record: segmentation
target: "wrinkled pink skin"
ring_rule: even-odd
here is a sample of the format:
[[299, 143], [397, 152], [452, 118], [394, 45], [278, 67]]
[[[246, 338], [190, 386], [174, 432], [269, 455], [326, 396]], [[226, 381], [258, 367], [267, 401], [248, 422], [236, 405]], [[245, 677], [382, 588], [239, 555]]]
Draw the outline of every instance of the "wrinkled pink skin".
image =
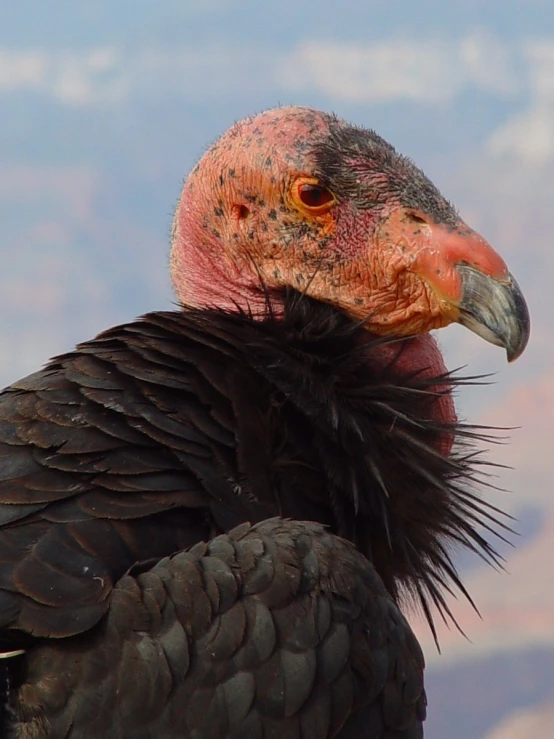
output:
[[[174, 219], [171, 273], [176, 294], [183, 303], [189, 305], [208, 305], [232, 309], [237, 305], [261, 311], [265, 310], [265, 297], [260, 290], [260, 276], [257, 270], [261, 257], [259, 242], [281, 241], [280, 224], [283, 214], [279, 209], [286, 186], [286, 176], [295, 162], [284, 162], [284, 151], [292, 156], [307, 139], [328, 131], [324, 117], [316, 116], [308, 124], [304, 117], [299, 117], [297, 108], [278, 108], [236, 123], [206, 152], [185, 183]], [[237, 206], [242, 204], [249, 208], [252, 196], [262, 196], [263, 205], [257, 204], [254, 222], [240, 220]], [[254, 231], [255, 241], [248, 244], [248, 234]], [[271, 218], [273, 211], [277, 212], [277, 219]], [[219, 216], [218, 206], [224, 213]], [[271, 283], [264, 274], [266, 284]], [[299, 157], [299, 169], [303, 163]]]
[[[283, 219], [298, 217], [286, 197], [292, 175], [312, 173], [303, 151], [305, 141], [328, 130], [326, 119], [313, 110], [299, 117], [299, 108], [279, 108], [237, 123], [208, 150], [185, 183], [174, 219], [171, 260], [171, 273], [176, 295], [182, 304], [196, 307], [241, 308], [261, 316], [266, 310], [266, 297], [259, 282], [278, 289], [288, 284], [300, 290], [309, 284], [308, 295], [336, 304], [357, 319], [375, 312], [373, 298], [380, 300], [381, 315], [397, 310], [405, 291], [389, 286], [390, 296], [383, 299], [381, 283], [388, 284], [386, 271], [397, 268], [377, 249], [372, 263], [367, 256], [368, 233], [373, 233], [375, 217], [370, 210], [355, 216], [347, 211], [342, 221], [321, 220], [321, 233], [331, 233], [334, 237], [323, 253], [309, 238], [305, 243], [287, 242], [283, 232]], [[397, 364], [399, 371], [421, 371], [422, 376], [438, 376], [447, 371], [435, 340], [426, 332], [414, 338], [407, 340]], [[452, 424], [457, 421], [452, 394], [448, 392], [434, 403], [432, 413], [437, 420]], [[401, 331], [387, 324], [378, 333], [395, 336], [418, 332], [408, 326]], [[383, 363], [388, 363], [398, 352], [398, 344], [394, 343], [382, 350]], [[431, 303], [423, 293], [418, 296], [421, 315], [431, 314]], [[324, 252], [326, 260], [314, 281], [314, 254], [319, 260]], [[452, 445], [451, 435], [446, 435], [439, 450], [448, 455]], [[439, 314], [439, 322], [427, 326], [424, 330], [445, 324]], [[248, 209], [248, 218], [242, 217], [241, 205]]]
[[[421, 379], [436, 377], [442, 375], [447, 371], [442, 354], [434, 337], [428, 333], [416, 337], [403, 340], [402, 351], [395, 364], [400, 372], [408, 374], [412, 372], [418, 372]], [[435, 392], [442, 393], [435, 401], [432, 406], [431, 413], [433, 419], [450, 425], [456, 423], [458, 419], [451, 390], [447, 385], [438, 385], [431, 388]], [[381, 350], [383, 364], [392, 361], [397, 355], [399, 351], [399, 345], [395, 342], [388, 345], [384, 345]], [[446, 434], [441, 438], [438, 449], [444, 456], [448, 456], [452, 449], [454, 439], [452, 434]]]

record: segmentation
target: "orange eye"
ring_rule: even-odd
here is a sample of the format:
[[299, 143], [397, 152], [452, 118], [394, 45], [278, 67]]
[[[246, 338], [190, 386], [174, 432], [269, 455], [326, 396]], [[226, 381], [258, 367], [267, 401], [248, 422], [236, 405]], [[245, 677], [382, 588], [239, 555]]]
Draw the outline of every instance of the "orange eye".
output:
[[314, 211], [326, 212], [335, 201], [333, 194], [323, 186], [313, 183], [302, 182], [297, 187], [297, 192], [299, 200], [304, 206]]

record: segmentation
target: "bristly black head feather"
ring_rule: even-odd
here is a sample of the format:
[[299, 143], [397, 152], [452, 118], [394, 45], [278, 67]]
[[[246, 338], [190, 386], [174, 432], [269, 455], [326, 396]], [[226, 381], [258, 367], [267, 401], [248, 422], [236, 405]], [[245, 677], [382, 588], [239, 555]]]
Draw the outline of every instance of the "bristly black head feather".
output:
[[434, 221], [454, 228], [459, 222], [459, 217], [453, 205], [447, 201], [437, 188], [420, 169], [408, 158], [400, 154], [387, 142], [371, 129], [361, 128], [329, 116], [329, 134], [313, 146], [317, 173], [323, 183], [341, 200], [347, 200], [355, 204], [356, 208], [378, 210], [379, 206], [394, 200], [402, 207], [422, 211], [433, 217]]
[[[474, 449], [477, 440], [494, 441], [486, 429], [461, 423], [447, 424], [433, 420], [432, 407], [438, 398], [437, 384], [449, 392], [464, 384], [475, 384], [479, 378], [466, 378], [453, 374], [430, 378], [416, 373], [402, 374], [394, 360], [385, 365], [371, 361], [391, 339], [369, 337], [364, 329], [336, 309], [289, 290], [284, 302], [284, 315], [274, 316], [269, 307], [265, 321], [252, 320], [249, 316], [202, 312], [187, 314], [208, 330], [212, 320], [241, 346], [241, 361], [246, 361], [263, 377], [274, 424], [285, 427], [282, 449], [289, 447], [288, 470], [319, 485], [318, 489], [300, 489], [296, 495], [324, 499], [332, 517], [324, 519], [339, 534], [353, 541], [375, 566], [389, 592], [396, 598], [407, 598], [420, 604], [436, 640], [436, 633], [431, 610], [434, 605], [443, 619], [457, 624], [444, 595], [459, 590], [472, 602], [451, 559], [452, 549], [461, 544], [494, 565], [501, 565], [499, 556], [484, 535], [488, 530], [503, 539], [502, 532], [510, 530], [502, 520], [503, 513], [480, 498], [477, 487], [489, 485], [480, 454]], [[293, 505], [282, 499], [280, 513], [290, 516], [304, 515], [297, 499]], [[445, 434], [453, 438], [452, 452], [446, 457], [438, 451]], [[303, 464], [316, 471], [311, 479], [299, 471]], [[396, 340], [401, 354], [403, 341]]]

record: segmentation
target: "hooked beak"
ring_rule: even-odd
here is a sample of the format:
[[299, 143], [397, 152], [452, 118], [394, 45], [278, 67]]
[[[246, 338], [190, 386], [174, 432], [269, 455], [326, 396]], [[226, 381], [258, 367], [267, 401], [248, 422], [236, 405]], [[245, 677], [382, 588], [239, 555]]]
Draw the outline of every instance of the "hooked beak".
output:
[[[502, 259], [486, 240], [459, 219], [450, 224], [438, 223], [424, 212], [400, 207], [392, 212], [381, 223], [377, 235], [377, 243], [382, 253], [395, 255], [402, 270], [425, 286], [425, 299], [419, 308], [420, 325], [411, 322], [410, 327], [416, 333], [458, 322], [491, 343], [505, 348], [510, 362], [518, 358], [526, 347], [530, 333], [529, 313], [521, 290]], [[404, 293], [419, 295], [413, 284], [408, 283]], [[414, 304], [408, 306], [415, 315]]]
[[516, 281], [510, 273], [503, 280], [496, 280], [466, 264], [458, 264], [456, 269], [461, 278], [462, 286], [462, 294], [459, 306], [460, 312], [458, 322], [491, 343], [506, 348], [508, 362], [514, 361], [523, 353], [530, 335], [530, 317], [524, 297]]

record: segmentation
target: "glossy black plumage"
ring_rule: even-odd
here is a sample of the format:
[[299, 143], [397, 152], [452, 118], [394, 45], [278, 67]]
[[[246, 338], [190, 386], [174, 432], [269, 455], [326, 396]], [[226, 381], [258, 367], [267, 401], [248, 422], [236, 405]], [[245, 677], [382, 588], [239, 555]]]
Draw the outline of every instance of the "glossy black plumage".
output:
[[[66, 652], [44, 645], [43, 637], [68, 637], [96, 627], [108, 630], [101, 655], [110, 652], [109, 629], [101, 619], [113, 603], [122, 608], [108, 617], [124, 631], [143, 609], [152, 619], [150, 597], [141, 583], [178, 564], [161, 563], [136, 580], [143, 589], [135, 607], [125, 610], [126, 588], [137, 588], [127, 577], [114, 592], [113, 587], [135, 562], [168, 555], [227, 531], [244, 521], [257, 522], [275, 516], [320, 522], [351, 542], [370, 560], [379, 578], [367, 564], [369, 614], [383, 601], [390, 610], [403, 589], [426, 604], [429, 597], [445, 609], [440, 590], [445, 583], [460, 584], [447, 552], [448, 538], [494, 556], [474, 528], [476, 520], [487, 515], [466, 483], [472, 474], [472, 458], [464, 443], [470, 432], [461, 428], [444, 429], [432, 419], [433, 380], [399, 376], [393, 364], [384, 368], [372, 360], [383, 340], [367, 340], [366, 332], [334, 309], [290, 291], [283, 318], [255, 321], [244, 315], [207, 311], [158, 312], [107, 332], [50, 363], [45, 369], [11, 386], [0, 397], [0, 622], [3, 648], [47, 650], [62, 666]], [[391, 728], [408, 705], [416, 726], [424, 696], [407, 693], [378, 710]], [[398, 627], [412, 664], [419, 664], [419, 649], [402, 619]], [[443, 434], [455, 434], [460, 447], [448, 459], [436, 450]], [[404, 672], [394, 660], [394, 644], [387, 641], [395, 691], [403, 691]], [[125, 732], [109, 736], [181, 736], [153, 728], [154, 734]], [[368, 671], [377, 671], [382, 655], [367, 651]], [[286, 728], [251, 736], [302, 736]], [[389, 737], [389, 733], [358, 734], [359, 728], [339, 736]], [[13, 701], [17, 701], [17, 686], [27, 677], [13, 674]], [[293, 524], [284, 524], [284, 537], [295, 535]], [[108, 707], [114, 715], [125, 709], [116, 703]], [[188, 690], [198, 688], [191, 673]], [[379, 577], [391, 598], [384, 599]], [[193, 553], [170, 561], [180, 563]]]
[[[422, 690], [423, 659], [412, 633], [369, 563], [352, 545], [330, 534], [319, 525], [271, 519], [252, 528], [246, 524], [209, 542], [123, 577], [114, 589], [108, 617], [84, 640], [73, 636], [60, 647], [42, 647], [29, 656], [26, 684], [12, 708], [28, 735], [112, 739], [152, 739], [160, 737], [255, 739], [266, 737], [318, 739], [334, 736], [342, 725], [341, 737], [421, 738], [421, 720], [426, 712]], [[360, 711], [364, 729], [347, 722], [350, 714]], [[40, 720], [44, 714], [50, 718], [45, 726]]]

